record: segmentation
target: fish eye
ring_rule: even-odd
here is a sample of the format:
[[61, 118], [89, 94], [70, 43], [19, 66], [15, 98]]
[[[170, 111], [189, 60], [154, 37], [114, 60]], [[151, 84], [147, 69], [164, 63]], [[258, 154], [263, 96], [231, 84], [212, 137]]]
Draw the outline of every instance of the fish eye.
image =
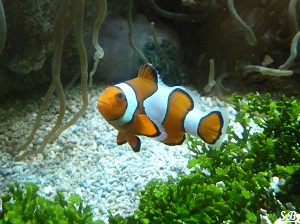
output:
[[119, 100], [124, 100], [125, 99], [125, 95], [123, 93], [120, 93], [116, 94], [116, 95]]

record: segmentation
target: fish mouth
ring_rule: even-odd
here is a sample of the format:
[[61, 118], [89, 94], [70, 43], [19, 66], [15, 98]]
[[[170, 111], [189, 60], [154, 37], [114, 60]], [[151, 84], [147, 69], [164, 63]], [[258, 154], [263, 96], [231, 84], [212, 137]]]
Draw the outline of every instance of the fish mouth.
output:
[[100, 107], [104, 106], [109, 107], [109, 103], [104, 101], [98, 101], [98, 107]]
[[101, 114], [105, 113], [105, 111], [111, 111], [112, 107], [111, 109], [111, 104], [109, 102], [105, 101], [98, 101], [97, 105], [98, 109]]

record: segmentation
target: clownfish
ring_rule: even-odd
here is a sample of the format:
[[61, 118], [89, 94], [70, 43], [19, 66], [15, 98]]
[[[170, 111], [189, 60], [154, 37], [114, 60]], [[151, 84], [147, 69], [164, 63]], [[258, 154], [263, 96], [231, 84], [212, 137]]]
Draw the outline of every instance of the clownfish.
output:
[[229, 120], [227, 109], [222, 109], [214, 110], [205, 114], [194, 108], [194, 102], [191, 96], [184, 88], [179, 86], [169, 87], [162, 82], [157, 71], [151, 64], [147, 63], [141, 67], [136, 78], [106, 88], [98, 99], [97, 106], [100, 113], [110, 125], [119, 131], [117, 137], [117, 144], [121, 145], [128, 142], [134, 152], [139, 152], [142, 144], [138, 135], [154, 137], [159, 141], [167, 145], [179, 145], [184, 142], [186, 133], [200, 138], [205, 142], [214, 147], [219, 147], [225, 135]]

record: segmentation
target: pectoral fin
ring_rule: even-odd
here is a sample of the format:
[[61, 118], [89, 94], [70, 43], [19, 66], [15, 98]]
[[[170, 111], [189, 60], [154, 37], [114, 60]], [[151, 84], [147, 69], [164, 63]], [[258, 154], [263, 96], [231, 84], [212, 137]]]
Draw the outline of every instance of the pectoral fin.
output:
[[155, 137], [160, 135], [160, 131], [156, 124], [152, 121], [151, 121], [147, 115], [143, 114], [139, 115], [137, 117], [136, 123], [137, 121], [137, 128], [138, 134], [143, 135], [150, 137]]

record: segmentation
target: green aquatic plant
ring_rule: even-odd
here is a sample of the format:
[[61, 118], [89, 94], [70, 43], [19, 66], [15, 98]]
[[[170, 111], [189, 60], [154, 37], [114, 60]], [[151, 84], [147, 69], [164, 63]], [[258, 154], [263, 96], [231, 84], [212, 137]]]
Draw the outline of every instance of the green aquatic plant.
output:
[[[251, 193], [247, 203], [247, 209], [252, 208], [252, 211], [258, 218], [260, 214], [260, 207], [266, 209], [270, 215], [270, 219], [273, 220], [280, 215], [280, 211], [287, 210], [281, 204], [291, 203], [299, 212], [300, 206], [299, 202], [300, 194], [294, 189], [299, 185], [300, 153], [300, 137], [299, 133], [300, 127], [300, 102], [294, 98], [288, 98], [284, 96], [276, 102], [272, 100], [270, 94], [266, 94], [264, 97], [258, 94], [247, 94], [245, 99], [241, 96], [235, 94], [230, 98], [237, 112], [236, 121], [242, 127], [242, 135], [238, 136], [234, 131], [233, 127], [228, 130], [228, 141], [219, 149], [210, 148], [195, 139], [191, 139], [189, 143], [190, 148], [197, 156], [189, 161], [189, 167], [195, 166], [198, 172], [208, 171], [212, 178], [224, 177], [219, 179], [224, 182], [225, 186], [234, 189], [232, 184], [236, 181], [242, 188], [241, 194], [246, 191]], [[265, 190], [269, 188], [269, 183], [275, 176], [286, 180], [287, 184], [282, 187], [283, 191], [274, 197], [271, 190]], [[252, 122], [261, 130], [254, 132]], [[280, 198], [280, 203], [276, 200]]]
[[[196, 224], [199, 223], [222, 223], [223, 220], [229, 219], [231, 215], [229, 206], [224, 203], [223, 196], [223, 189], [220, 187], [212, 183], [207, 183], [205, 176], [197, 174], [190, 174], [192, 175], [179, 177], [177, 181], [175, 181], [170, 176], [168, 182], [160, 180], [154, 180], [147, 184], [145, 191], [141, 193], [141, 198], [139, 207], [139, 211], [135, 211], [136, 223], [192, 223]], [[111, 221], [115, 218], [111, 217]]]
[[[20, 152], [26, 149], [32, 141], [41, 121], [44, 112], [48, 106], [50, 98], [56, 89], [59, 100], [60, 109], [58, 117], [50, 132], [45, 136], [43, 141], [37, 150], [26, 151], [15, 159], [17, 161], [21, 160], [30, 155], [41, 153], [44, 149], [49, 141], [53, 140], [59, 136], [59, 134], [72, 125], [85, 111], [88, 105], [87, 84], [88, 76], [87, 72], [88, 66], [86, 50], [83, 41], [83, 32], [84, 0], [75, 1], [72, 6], [70, 0], [64, 0], [60, 2], [60, 7], [57, 13], [54, 28], [54, 49], [52, 67], [52, 82], [39, 109], [38, 115], [34, 124], [32, 131], [24, 144], [20, 146], [17, 152]], [[83, 103], [82, 106], [69, 122], [61, 126], [66, 110], [66, 104], [63, 87], [62, 86], [60, 76], [63, 47], [67, 35], [70, 31], [73, 24], [74, 24], [74, 35], [76, 44], [76, 48], [80, 58], [81, 74], [81, 79], [82, 99]], [[103, 57], [103, 51], [100, 46], [96, 42], [96, 38], [98, 38], [98, 32], [100, 27], [105, 16], [107, 9], [106, 0], [98, 0], [99, 10], [98, 15], [95, 22], [93, 34], [93, 43], [96, 49], [95, 63], [94, 67], [97, 67], [97, 58], [99, 61], [99, 57]]]
[[22, 188], [16, 180], [13, 184], [9, 184], [8, 187], [9, 192], [2, 197], [1, 196], [2, 204], [2, 210], [0, 210], [0, 224], [19, 224], [30, 223], [35, 224], [46, 223], [69, 224], [67, 223], [88, 224], [101, 224], [105, 222], [97, 220], [93, 221], [92, 213], [89, 206], [83, 206], [83, 202], [80, 196], [76, 194], [71, 194], [68, 200], [66, 200], [64, 194], [60, 192], [56, 193], [54, 200], [46, 199], [45, 197], [38, 195], [38, 186], [32, 183], [28, 183]]
[[[110, 223], [189, 223], [193, 224], [202, 223], [222, 223], [232, 221], [236, 223], [248, 223], [257, 222], [258, 218], [257, 214], [260, 206], [259, 201], [256, 202], [259, 193], [263, 192], [264, 187], [269, 186], [263, 173], [246, 180], [250, 175], [245, 174], [245, 172], [236, 174], [239, 178], [230, 179], [231, 172], [229, 172], [230, 166], [228, 166], [226, 171], [220, 168], [217, 172], [216, 176], [212, 177], [199, 172], [181, 176], [176, 181], [169, 176], [169, 181], [155, 180], [149, 182], [146, 187], [145, 191], [141, 192], [141, 197], [139, 206], [139, 210], [135, 211], [134, 215], [124, 218], [119, 215], [114, 216], [110, 215]], [[254, 182], [252, 189], [247, 189], [247, 182]], [[214, 164], [205, 162], [204, 167]], [[260, 192], [252, 193], [259, 188]], [[227, 184], [228, 181], [232, 184]]]
[[0, 0], [0, 54], [1, 54], [5, 44], [6, 38], [7, 29], [6, 26], [6, 21], [4, 9], [3, 7], [2, 0]]
[[260, 172], [262, 171], [270, 173], [271, 176], [276, 176], [286, 181], [285, 185], [281, 186], [282, 190], [279, 195], [280, 200], [283, 204], [290, 203], [297, 208], [299, 213], [300, 207], [300, 194], [297, 189], [297, 185], [299, 185], [300, 161], [300, 103], [297, 99], [284, 96], [279, 100], [277, 102], [272, 100], [270, 94], [268, 94], [264, 97], [257, 94], [247, 94], [247, 102], [243, 101], [241, 96], [234, 95], [232, 99], [238, 107], [235, 108], [239, 113], [244, 115], [237, 118], [243, 123], [247, 124], [252, 120], [260, 127], [262, 131], [250, 135], [251, 129], [243, 127], [244, 131], [243, 132], [248, 139], [248, 145], [244, 145], [249, 152], [244, 157], [246, 159], [255, 160], [254, 172]]
[[[295, 208], [299, 213], [300, 207], [300, 194], [297, 194], [295, 189], [299, 186], [300, 154], [300, 137], [299, 133], [300, 127], [300, 103], [296, 99], [283, 96], [279, 101], [272, 101], [270, 94], [263, 96], [251, 93], [244, 97], [235, 94], [230, 98], [237, 113], [235, 120], [242, 130], [241, 135], [236, 134], [233, 127], [228, 129], [228, 140], [224, 142], [220, 148], [209, 147], [200, 140], [189, 136], [187, 139], [188, 147], [194, 154], [188, 162], [188, 166], [193, 172], [189, 175], [182, 175], [176, 180], [169, 176], [167, 182], [160, 180], [152, 180], [146, 186], [144, 191], [140, 192], [140, 199], [139, 210], [135, 211], [134, 215], [124, 218], [119, 215], [110, 215], [110, 223], [218, 223], [260, 223], [267, 220], [270, 224], [280, 217], [281, 212], [289, 209], [286, 203]], [[273, 190], [270, 185], [273, 176], [285, 179], [287, 184], [281, 188], [281, 195]]]
[[[246, 102], [243, 97], [235, 94], [231, 97], [232, 101], [234, 102], [235, 108], [238, 112], [236, 119], [242, 125], [243, 131], [243, 138], [234, 137], [240, 142], [243, 141], [244, 147], [252, 153], [245, 154], [247, 158], [255, 158], [252, 156], [256, 156], [255, 160], [260, 161], [260, 165], [257, 168], [257, 170], [264, 170], [271, 169], [274, 174], [277, 175], [275, 171], [276, 165], [288, 166], [287, 165], [300, 163], [300, 156], [299, 152], [300, 148], [300, 137], [299, 133], [300, 129], [300, 104], [297, 99], [284, 96], [277, 101], [272, 100], [270, 94], [267, 94], [263, 97], [258, 94], [247, 94]], [[250, 134], [251, 128], [249, 124], [251, 120], [262, 130], [252, 134]]]

